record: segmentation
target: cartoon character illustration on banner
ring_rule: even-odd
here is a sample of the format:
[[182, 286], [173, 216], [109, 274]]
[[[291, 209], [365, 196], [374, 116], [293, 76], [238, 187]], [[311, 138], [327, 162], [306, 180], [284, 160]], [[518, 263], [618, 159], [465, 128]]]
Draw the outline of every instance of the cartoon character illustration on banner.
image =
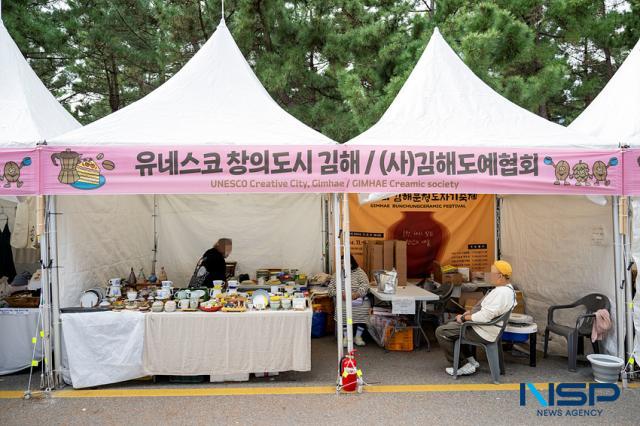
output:
[[560, 185], [562, 181], [565, 185], [571, 185], [567, 180], [570, 175], [570, 166], [568, 162], [564, 160], [561, 160], [555, 165], [551, 157], [545, 157], [544, 162], [545, 164], [553, 166], [555, 169], [556, 182], [555, 180], [554, 185]]
[[26, 157], [19, 163], [13, 161], [9, 161], [4, 164], [3, 173], [0, 177], [0, 181], [7, 181], [4, 185], [5, 188], [10, 188], [11, 184], [15, 183], [17, 189], [23, 186], [24, 182], [20, 180], [22, 167], [31, 165], [31, 157]]
[[569, 177], [576, 180], [575, 186], [580, 186], [582, 185], [586, 186], [590, 186], [589, 179], [594, 176], [589, 174], [589, 168], [588, 164], [581, 161], [574, 165], [572, 169], [572, 173]]
[[555, 168], [555, 174], [556, 180], [553, 185], [561, 185], [562, 183], [567, 186], [572, 184], [568, 180], [575, 180], [575, 186], [591, 186], [590, 180], [594, 180], [594, 186], [608, 186], [612, 183], [608, 178], [608, 171], [609, 167], [618, 166], [618, 159], [615, 157], [610, 158], [607, 164], [600, 160], [595, 161], [591, 168], [591, 172], [588, 164], [580, 160], [571, 167], [567, 160], [560, 160], [556, 164], [550, 156], [544, 157], [544, 163]]
[[599, 160], [595, 162], [592, 167], [593, 176], [595, 179], [594, 185], [599, 186], [601, 183], [605, 186], [609, 186], [611, 181], [607, 179], [608, 173], [608, 167], [615, 166], [619, 163], [616, 157], [612, 157], [607, 164]]
[[101, 153], [96, 156], [96, 160], [89, 157], [83, 157], [80, 153], [66, 149], [65, 151], [52, 154], [51, 159], [53, 164], [61, 167], [58, 177], [60, 183], [69, 185], [77, 189], [86, 190], [90, 190], [100, 188], [106, 183], [106, 179], [102, 174], [102, 169], [110, 171], [115, 169], [115, 163], [110, 160], [105, 160], [98, 164], [98, 162], [104, 158], [104, 154]]

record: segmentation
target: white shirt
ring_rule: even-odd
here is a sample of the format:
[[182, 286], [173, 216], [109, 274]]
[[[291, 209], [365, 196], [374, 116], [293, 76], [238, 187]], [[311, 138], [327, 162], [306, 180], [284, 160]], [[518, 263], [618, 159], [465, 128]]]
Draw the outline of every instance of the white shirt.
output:
[[[471, 314], [471, 320], [475, 322], [489, 322], [495, 318], [502, 315], [513, 307], [517, 305], [514, 288], [508, 283], [507, 285], [496, 287], [483, 298], [480, 303], [481, 309], [477, 312]], [[472, 325], [474, 331], [482, 338], [490, 342], [495, 341], [500, 331], [501, 323], [495, 325], [487, 326]]]

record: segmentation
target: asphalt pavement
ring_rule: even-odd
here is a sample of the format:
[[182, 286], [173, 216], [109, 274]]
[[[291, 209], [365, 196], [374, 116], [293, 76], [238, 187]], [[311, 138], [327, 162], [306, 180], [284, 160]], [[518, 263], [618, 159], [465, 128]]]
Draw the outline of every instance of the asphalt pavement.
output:
[[[381, 423], [422, 424], [426, 421], [453, 424], [595, 424], [640, 425], [640, 384], [632, 382], [632, 387], [623, 390], [618, 400], [613, 402], [598, 402], [591, 406], [551, 406], [545, 410], [529, 391], [526, 406], [520, 406], [520, 383], [537, 383], [538, 389], [546, 389], [546, 382], [591, 382], [592, 378], [587, 364], [582, 364], [576, 373], [567, 371], [566, 357], [539, 358], [537, 367], [529, 367], [527, 358], [506, 354], [506, 375], [502, 377], [502, 385], [493, 385], [487, 364], [480, 355], [481, 369], [474, 375], [454, 380], [443, 371], [447, 364], [437, 346], [429, 353], [424, 347], [413, 352], [387, 352], [371, 344], [360, 350], [358, 359], [368, 385], [363, 394], [336, 395], [335, 386], [337, 358], [334, 339], [329, 337], [312, 340], [312, 372], [288, 372], [272, 378], [252, 378], [249, 382], [182, 384], [171, 383], [167, 378], [140, 380], [86, 390], [75, 390], [69, 387], [53, 392], [49, 398], [20, 399], [29, 377], [23, 373], [0, 377], [0, 425], [58, 424], [63, 425], [85, 424], [100, 425], [129, 423], [134, 424], [328, 424]], [[542, 391], [542, 396], [548, 399], [548, 392]]]

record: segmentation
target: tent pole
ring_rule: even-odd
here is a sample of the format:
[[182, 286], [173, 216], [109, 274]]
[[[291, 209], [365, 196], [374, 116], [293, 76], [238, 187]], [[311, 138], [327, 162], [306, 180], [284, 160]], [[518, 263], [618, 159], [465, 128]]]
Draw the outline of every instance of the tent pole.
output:
[[343, 207], [342, 211], [343, 221], [343, 233], [342, 238], [344, 254], [344, 262], [345, 279], [344, 286], [345, 298], [346, 324], [347, 349], [349, 354], [353, 349], [353, 329], [352, 306], [351, 268], [350, 255], [350, 234], [349, 211], [349, 198], [346, 192], [343, 196]]
[[334, 237], [334, 260], [335, 270], [336, 292], [336, 302], [335, 311], [337, 326], [336, 324], [336, 329], [338, 352], [338, 365], [339, 365], [344, 354], [343, 351], [343, 347], [342, 300], [342, 274], [340, 256], [340, 214], [339, 195], [336, 193], [332, 194], [333, 200]]
[[634, 349], [634, 332], [633, 309], [632, 281], [631, 272], [631, 268], [633, 261], [631, 254], [631, 226], [630, 222], [631, 212], [628, 197], [622, 196], [622, 203], [623, 237], [623, 270], [625, 286], [625, 302], [626, 338], [627, 352], [626, 360], [630, 359], [633, 355]]
[[494, 251], [494, 259], [498, 261], [501, 257], [501, 232], [500, 228], [501, 216], [501, 198], [496, 194], [494, 197], [494, 242], [495, 246]]
[[153, 196], [153, 212], [152, 216], [153, 226], [153, 256], [151, 272], [152, 275], [156, 275], [157, 256], [158, 246], [158, 238], [157, 225], [158, 209], [157, 196], [155, 193]]
[[621, 274], [624, 268], [621, 258], [621, 239], [619, 217], [619, 196], [614, 196], [612, 206], [613, 210], [614, 232], [614, 268], [615, 286], [616, 326], [617, 348], [617, 357], [624, 359], [625, 350], [624, 349], [624, 301], [623, 290], [620, 285], [622, 282]]
[[49, 240], [52, 248], [52, 289], [51, 293], [52, 299], [52, 317], [53, 321], [52, 328], [53, 338], [54, 382], [57, 388], [62, 385], [61, 373], [62, 369], [61, 330], [60, 316], [59, 279], [58, 244], [57, 234], [58, 230], [57, 225], [57, 197], [54, 195], [50, 197], [51, 210], [50, 213], [50, 236]]
[[53, 377], [49, 363], [52, 357], [51, 342], [51, 282], [52, 278], [51, 267], [50, 231], [51, 227], [50, 218], [50, 199], [46, 195], [39, 199], [39, 210], [43, 213], [38, 215], [40, 221], [42, 221], [41, 232], [40, 248], [41, 252], [41, 265], [42, 271], [41, 286], [41, 300], [42, 330], [36, 330], [37, 333], [44, 332], [39, 336], [33, 336], [41, 338], [43, 347], [43, 378], [41, 386], [47, 390], [51, 389], [54, 384]]

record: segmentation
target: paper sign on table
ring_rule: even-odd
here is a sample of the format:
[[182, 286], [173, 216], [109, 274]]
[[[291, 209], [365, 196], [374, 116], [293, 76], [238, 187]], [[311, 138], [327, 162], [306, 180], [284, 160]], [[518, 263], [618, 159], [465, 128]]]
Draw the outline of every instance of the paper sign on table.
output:
[[392, 314], [404, 314], [415, 315], [415, 300], [412, 298], [394, 297], [392, 301]]

